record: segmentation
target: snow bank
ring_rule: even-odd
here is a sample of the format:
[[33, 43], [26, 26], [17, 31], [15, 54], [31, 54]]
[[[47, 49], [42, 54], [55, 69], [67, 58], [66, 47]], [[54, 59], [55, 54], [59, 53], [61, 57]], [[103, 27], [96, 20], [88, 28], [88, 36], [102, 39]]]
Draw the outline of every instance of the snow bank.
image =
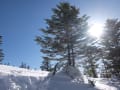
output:
[[116, 83], [120, 81], [116, 81], [114, 82], [109, 78], [91, 78], [91, 80], [95, 82], [96, 89], [97, 88], [103, 90], [120, 90], [120, 83], [118, 84]]
[[0, 90], [45, 90], [45, 84], [43, 84], [43, 82], [45, 79], [45, 78], [48, 74], [48, 72], [44, 71], [36, 70], [38, 71], [33, 70], [29, 70], [15, 67], [10, 66], [0, 65]]
[[[77, 68], [72, 67], [70, 66], [65, 68], [59, 72], [54, 76], [50, 73], [46, 71], [34, 70], [29, 70], [15, 67], [3, 65], [0, 65], [0, 90], [99, 90], [97, 89], [104, 90], [120, 90], [120, 88], [116, 87], [119, 86], [120, 86], [120, 84], [115, 81], [114, 82], [110, 80], [111, 81], [109, 81], [105, 79], [100, 79], [100, 78], [95, 79], [93, 78], [96, 82], [95, 84], [98, 89], [93, 88], [90, 84], [84, 84], [84, 82], [82, 80], [82, 76]], [[89, 78], [85, 77], [83, 77], [87, 80]], [[110, 84], [110, 82], [114, 83], [115, 84]], [[115, 86], [116, 84], [117, 86]]]
[[81, 81], [75, 81], [74, 82], [75, 78], [73, 79], [66, 74], [67, 73], [60, 71], [62, 72], [58, 72], [55, 76], [51, 77], [50, 81], [49, 79], [49, 84], [47, 89], [50, 90], [96, 90], [96, 89], [92, 87], [88, 84], [81, 83]]
[[96, 87], [102, 90], [120, 90], [119, 88], [105, 84], [104, 83], [96, 82], [95, 85]]
[[89, 84], [84, 84], [82, 76], [79, 70], [80, 69], [78, 69], [75, 67], [69, 66], [65, 66], [62, 70], [56, 73], [55, 76], [51, 76], [51, 79], [50, 77], [49, 82], [47, 90], [97, 90]]
[[[0, 65], [0, 90], [95, 90], [94, 88], [90, 87], [90, 85], [82, 83], [81, 84], [81, 80], [80, 78], [78, 79], [75, 78], [73, 79], [64, 72], [62, 71], [58, 72], [55, 76], [52, 76], [52, 74], [49, 74], [49, 73], [45, 71], [35, 70], [31, 70], [23, 69], [15, 67], [10, 66]], [[79, 76], [76, 71], [75, 72], [77, 73], [71, 73], [73, 74], [68, 73], [71, 75], [76, 74], [74, 75], [79, 77]], [[69, 73], [71, 68], [71, 70], [75, 70], [74, 68], [73, 68], [69, 67]]]
[[48, 75], [48, 72], [47, 71], [35, 70], [30, 70], [16, 67], [3, 65], [0, 65], [0, 76], [1, 74], [8, 75], [21, 76], [31, 76], [40, 77], [44, 77]]
[[71, 66], [65, 66], [63, 69], [64, 72], [68, 74], [68, 76], [69, 76], [74, 79], [74, 78], [79, 77], [80, 77], [82, 81], [82, 76], [78, 68]]

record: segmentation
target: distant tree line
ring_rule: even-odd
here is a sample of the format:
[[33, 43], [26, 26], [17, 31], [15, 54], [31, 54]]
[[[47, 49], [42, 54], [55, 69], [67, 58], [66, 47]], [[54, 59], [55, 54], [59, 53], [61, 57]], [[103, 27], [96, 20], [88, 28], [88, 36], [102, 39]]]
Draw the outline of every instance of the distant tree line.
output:
[[23, 62], [22, 62], [20, 66], [19, 67], [21, 68], [30, 69], [30, 66]]

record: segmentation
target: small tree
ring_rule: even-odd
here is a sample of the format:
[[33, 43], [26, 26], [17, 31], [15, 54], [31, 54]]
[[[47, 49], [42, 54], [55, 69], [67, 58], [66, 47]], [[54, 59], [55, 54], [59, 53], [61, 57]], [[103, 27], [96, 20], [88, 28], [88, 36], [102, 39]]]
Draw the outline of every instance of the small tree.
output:
[[30, 67], [31, 66], [27, 65], [27, 69], [30, 69]]
[[42, 69], [40, 70], [51, 71], [51, 67], [50, 60], [46, 57], [44, 57], [44, 59], [40, 67]]
[[99, 59], [98, 53], [99, 49], [98, 51], [97, 47], [93, 46], [95, 47], [91, 46], [84, 46], [87, 48], [83, 50], [86, 50], [84, 52], [84, 56], [85, 58], [82, 62], [84, 70], [84, 73], [92, 77], [96, 78], [97, 76], [97, 69], [98, 65], [97, 62]]
[[20, 66], [18, 67], [22, 68], [26, 68], [26, 64], [22, 62]]
[[20, 66], [19, 67], [21, 68], [30, 69], [30, 66], [23, 62], [22, 62]]
[[[4, 56], [3, 51], [0, 47], [0, 62], [1, 64]], [[0, 36], [0, 46], [2, 43], [2, 36]]]

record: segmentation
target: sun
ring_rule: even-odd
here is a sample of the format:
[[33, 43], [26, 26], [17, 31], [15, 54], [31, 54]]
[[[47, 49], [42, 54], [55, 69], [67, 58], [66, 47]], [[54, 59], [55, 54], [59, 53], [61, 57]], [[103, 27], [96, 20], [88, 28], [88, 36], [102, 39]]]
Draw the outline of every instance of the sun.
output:
[[94, 23], [96, 24], [92, 25], [88, 32], [90, 36], [94, 37], [98, 39], [100, 39], [100, 38], [103, 33], [103, 25], [99, 23]]

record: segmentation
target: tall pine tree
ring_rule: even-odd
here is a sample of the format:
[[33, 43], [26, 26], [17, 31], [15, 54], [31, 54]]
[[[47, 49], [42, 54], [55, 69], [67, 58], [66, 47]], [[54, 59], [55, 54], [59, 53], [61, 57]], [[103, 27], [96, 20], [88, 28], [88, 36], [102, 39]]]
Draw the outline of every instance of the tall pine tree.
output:
[[42, 57], [46, 57], [50, 60], [65, 61], [67, 61], [67, 65], [75, 66], [75, 61], [76, 57], [80, 54], [80, 46], [82, 46], [82, 43], [81, 43], [84, 39], [83, 40], [86, 31], [87, 29], [87, 21], [88, 17], [85, 15], [81, 17], [79, 17], [79, 9], [74, 6], [73, 6], [66, 2], [64, 2], [57, 5], [57, 7], [52, 9], [53, 13], [53, 14], [50, 19], [46, 19], [47, 27], [43, 29], [41, 29], [42, 34], [41, 36], [37, 36], [36, 39], [37, 43], [41, 45], [41, 52], [45, 55]]
[[107, 68], [111, 70], [111, 73], [115, 75], [120, 77], [120, 21], [117, 19], [109, 19], [106, 21], [105, 28], [105, 35], [103, 37], [103, 43], [107, 52], [106, 51], [107, 54], [105, 58], [109, 61], [107, 64]]

